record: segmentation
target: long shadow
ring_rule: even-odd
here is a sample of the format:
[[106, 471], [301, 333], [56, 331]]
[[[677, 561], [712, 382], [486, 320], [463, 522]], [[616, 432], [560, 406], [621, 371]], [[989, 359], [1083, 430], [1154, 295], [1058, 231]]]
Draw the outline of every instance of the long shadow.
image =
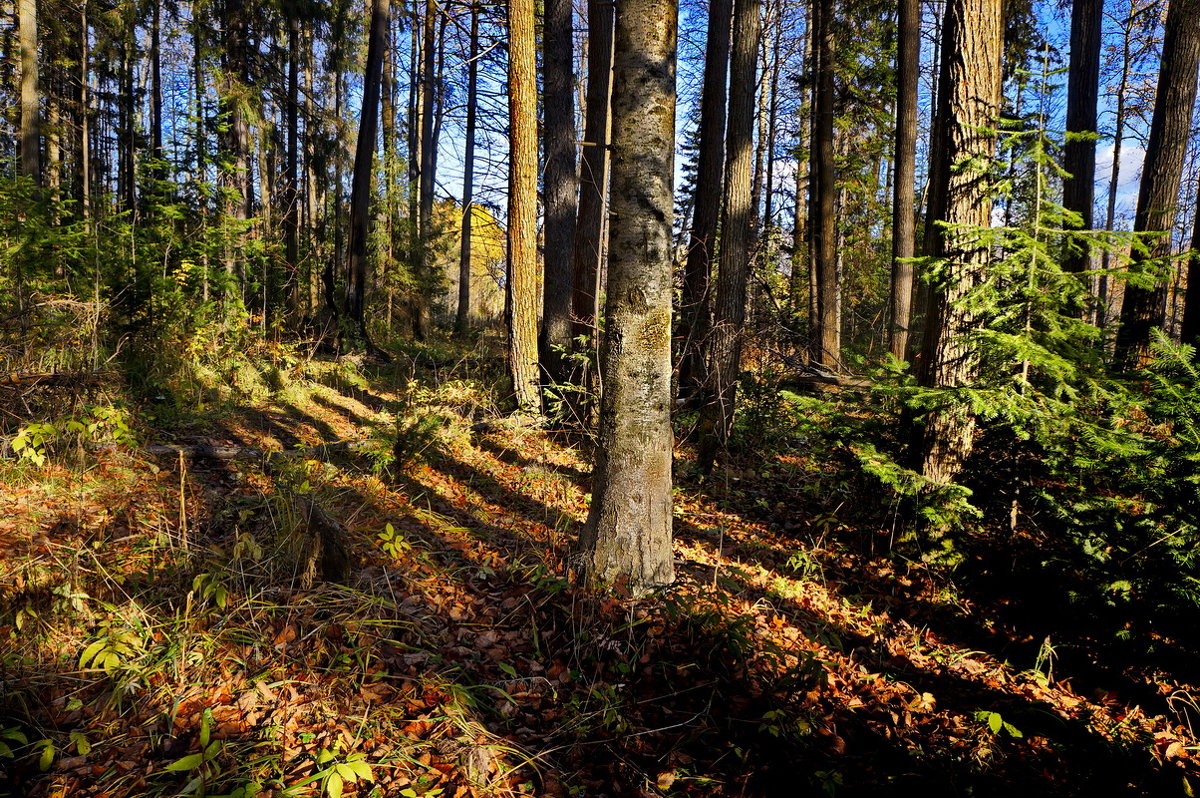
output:
[[309, 398], [313, 402], [333, 412], [343, 416], [348, 422], [358, 427], [366, 426], [370, 419], [356, 413], [352, 410], [318, 393], [312, 393]]
[[590, 487], [591, 481], [591, 474], [574, 467], [545, 462], [527, 457], [515, 450], [497, 443], [485, 437], [480, 436], [474, 443], [479, 448], [491, 454], [501, 461], [509, 465], [526, 469], [538, 469], [555, 473], [568, 479], [579, 487], [586, 489]]

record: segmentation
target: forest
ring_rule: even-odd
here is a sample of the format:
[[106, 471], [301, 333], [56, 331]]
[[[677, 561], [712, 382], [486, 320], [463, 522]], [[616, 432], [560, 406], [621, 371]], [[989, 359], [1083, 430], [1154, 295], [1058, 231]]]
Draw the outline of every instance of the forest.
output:
[[0, 798], [647, 796], [1194, 796], [1200, 776], [1200, 0], [0, 0]]

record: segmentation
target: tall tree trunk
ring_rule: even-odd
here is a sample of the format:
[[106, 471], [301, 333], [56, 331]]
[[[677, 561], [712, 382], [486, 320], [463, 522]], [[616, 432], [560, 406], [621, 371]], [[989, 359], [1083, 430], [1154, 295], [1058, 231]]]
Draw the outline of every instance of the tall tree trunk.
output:
[[288, 21], [288, 57], [286, 121], [287, 129], [286, 152], [286, 185], [284, 218], [285, 260], [287, 273], [286, 292], [288, 300], [293, 306], [297, 305], [296, 292], [299, 281], [299, 255], [300, 195], [298, 123], [299, 117], [300, 20], [293, 10], [293, 16]]
[[920, 0], [898, 0], [897, 98], [893, 185], [892, 229], [892, 273], [890, 295], [890, 320], [889, 351], [898, 361], [907, 359], [914, 284], [914, 268], [910, 260], [915, 254], [915, 214], [914, 209], [915, 163], [918, 117], [918, 83], [920, 68]]
[[841, 360], [837, 278], [836, 179], [834, 161], [834, 120], [835, 114], [833, 0], [813, 0], [814, 80], [813, 140], [810, 213], [811, 254], [816, 285], [817, 325], [813, 338], [813, 361], [827, 368], [838, 369]]
[[[927, 348], [922, 373], [924, 385], [948, 390], [969, 384], [976, 374], [977, 355], [969, 343], [976, 319], [963, 300], [983, 274], [989, 257], [988, 246], [978, 240], [977, 230], [990, 226], [992, 203], [988, 172], [994, 153], [1001, 95], [1003, 30], [1000, 0], [949, 0], [946, 11], [943, 36], [945, 114], [937, 172], [943, 184], [938, 189], [944, 198], [943, 226], [935, 226], [936, 248], [947, 261], [944, 277], [937, 289], [926, 333]], [[967, 403], [951, 401], [927, 415], [922, 450], [922, 474], [934, 483], [945, 484], [953, 480], [973, 447], [975, 419]]]
[[606, 333], [601, 352], [603, 387], [591, 504], [577, 560], [586, 584], [594, 587], [615, 586], [636, 597], [675, 581], [671, 545], [672, 522], [671, 333], [673, 182], [677, 7], [674, 0], [623, 0], [617, 12], [613, 103], [613, 178], [611, 240], [606, 308]]
[[[1116, 94], [1116, 104], [1114, 115], [1113, 156], [1108, 191], [1105, 224], [1105, 229], [1111, 232], [1114, 228], [1126, 119], [1126, 100], [1132, 64], [1132, 41], [1135, 5], [1138, 0], [1130, 0], [1128, 15], [1122, 24], [1122, 58], [1121, 75]], [[1107, 247], [1103, 253], [1098, 295], [1098, 326], [1105, 327], [1110, 317], [1109, 298], [1111, 253]]]
[[783, 9], [778, 5], [773, 16], [776, 23], [776, 29], [773, 40], [773, 50], [767, 89], [769, 96], [767, 119], [765, 182], [765, 193], [763, 207], [763, 230], [765, 238], [761, 248], [765, 262], [774, 269], [774, 250], [776, 242], [775, 231], [777, 227], [774, 220], [775, 178], [775, 142], [778, 131], [779, 82], [781, 71], [783, 31]]
[[40, 122], [39, 118], [37, 5], [36, 0], [17, 0], [18, 5], [21, 76], [20, 85], [20, 145], [22, 174], [36, 183], [41, 181], [40, 156]]
[[724, 179], [727, 82], [732, 25], [733, 0], [712, 0], [708, 20], [701, 105], [699, 148], [691, 234], [684, 271], [678, 337], [682, 343], [679, 380], [680, 392], [685, 396], [698, 397], [707, 378], [705, 358], [709, 324], [709, 296], [711, 272], [717, 249], [717, 230], [721, 214]]
[[367, 277], [367, 243], [369, 235], [370, 216], [369, 211], [374, 157], [378, 131], [382, 68], [390, 19], [390, 0], [372, 0], [367, 56], [364, 77], [362, 106], [352, 181], [348, 276], [346, 299], [347, 316], [353, 322], [367, 349], [372, 350], [365, 322], [365, 289]]
[[710, 374], [700, 420], [699, 462], [703, 474], [710, 471], [718, 450], [726, 445], [732, 426], [746, 305], [746, 290], [754, 231], [754, 212], [752, 182], [756, 70], [759, 49], [761, 0], [735, 0], [734, 31], [730, 75], [730, 104], [727, 136], [723, 211], [721, 221], [722, 236], [713, 327], [709, 336], [709, 356]]
[[151, 156], [154, 161], [152, 173], [156, 180], [166, 180], [163, 144], [163, 101], [161, 39], [161, 3], [153, 3], [150, 37], [150, 108]]
[[[1103, 11], [1104, 0], [1073, 0], [1066, 122], [1067, 138], [1064, 155], [1064, 167], [1070, 176], [1063, 181], [1063, 204], [1066, 209], [1080, 215], [1080, 229], [1089, 230], [1093, 228], [1093, 214], [1096, 155], [1097, 107]], [[1090, 248], [1085, 244], [1076, 243], [1069, 250], [1063, 264], [1065, 271], [1082, 272], [1090, 268]]]
[[1200, 0], [1172, 0], [1168, 8], [1156, 98], [1140, 187], [1134, 230], [1155, 235], [1148, 253], [1134, 251], [1132, 267], [1145, 268], [1160, 279], [1153, 288], [1127, 284], [1116, 342], [1115, 361], [1126, 369], [1144, 366], [1150, 359], [1151, 330], [1165, 323], [1165, 283], [1171, 251], [1170, 233], [1175, 219], [1184, 158], [1190, 134], [1200, 60]]
[[80, 46], [78, 106], [79, 151], [78, 155], [80, 212], [86, 226], [90, 231], [91, 215], [91, 178], [90, 161], [91, 157], [90, 114], [91, 97], [90, 88], [90, 28], [88, 20], [88, 0], [82, 0], [80, 7], [80, 29], [81, 33]]
[[544, 235], [543, 308], [539, 344], [540, 362], [549, 384], [557, 385], [569, 382], [567, 353], [571, 344], [572, 277], [577, 185], [576, 164], [576, 135], [573, 75], [573, 0], [546, 0], [543, 38], [544, 102], [543, 125], [545, 167], [544, 172]]
[[454, 331], [459, 334], [465, 333], [468, 327], [471, 301], [472, 249], [471, 245], [473, 212], [474, 171], [477, 104], [478, 61], [479, 53], [479, 3], [472, 3], [469, 53], [465, 144], [461, 235], [460, 246], [458, 300]]
[[537, 216], [537, 110], [536, 59], [533, 0], [508, 0], [509, 28], [509, 54], [510, 166], [508, 209], [508, 253], [509, 363], [518, 411], [527, 413], [540, 411], [537, 364], [537, 296], [538, 292], [536, 220]]
[[421, 134], [419, 205], [419, 224], [420, 234], [416, 300], [412, 307], [414, 337], [422, 341], [428, 337], [430, 312], [430, 287], [433, 280], [433, 242], [434, 234], [433, 213], [436, 179], [435, 170], [437, 143], [435, 135], [435, 107], [439, 90], [437, 78], [437, 21], [440, 11], [437, 0], [426, 0], [423, 27], [421, 94]]

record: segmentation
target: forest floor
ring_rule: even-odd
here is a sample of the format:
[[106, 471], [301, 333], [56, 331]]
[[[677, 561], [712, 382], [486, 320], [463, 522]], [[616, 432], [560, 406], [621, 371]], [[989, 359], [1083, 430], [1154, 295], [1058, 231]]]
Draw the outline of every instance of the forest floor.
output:
[[[387, 469], [370, 450], [263, 462], [150, 455], [135, 445], [62, 452], [43, 465], [0, 463], [0, 792], [13, 796], [264, 795], [484, 796], [751, 795], [1190, 795], [1200, 784], [1200, 671], [1186, 642], [1157, 631], [1154, 650], [1113, 639], [1100, 622], [1064, 624], [1057, 610], [1037, 604], [1037, 578], [1016, 578], [1044, 542], [1031, 532], [1001, 541], [977, 534], [978, 553], [1005, 563], [988, 578], [969, 579], [894, 556], [891, 529], [858, 529], [844, 522], [855, 503], [878, 503], [882, 496], [857, 495], [813, 497], [814, 475], [827, 466], [795, 453], [737, 457], [704, 485], [696, 479], [687, 448], [680, 446], [676, 506], [677, 585], [643, 602], [585, 596], [568, 581], [569, 548], [585, 518], [590, 467], [586, 439], [492, 418], [477, 375], [442, 374], [409, 362], [358, 368], [314, 361], [283, 383], [268, 369], [201, 412], [171, 417], [140, 404], [132, 425], [141, 443], [229, 445], [279, 451], [336, 440], [381, 439], [401, 457]], [[338, 582], [321, 578], [331, 552], [318, 550], [320, 523], [343, 535], [350, 565]]]

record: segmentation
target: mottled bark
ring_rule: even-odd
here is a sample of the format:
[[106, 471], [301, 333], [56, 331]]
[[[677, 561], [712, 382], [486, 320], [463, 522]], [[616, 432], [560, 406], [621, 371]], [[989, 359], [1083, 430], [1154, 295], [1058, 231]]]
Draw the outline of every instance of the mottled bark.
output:
[[760, 28], [761, 0], [735, 0], [734, 33], [730, 73], [730, 103], [727, 135], [723, 211], [721, 219], [722, 236], [713, 326], [708, 338], [709, 380], [705, 387], [706, 399], [700, 418], [699, 462], [703, 472], [709, 472], [718, 451], [726, 445], [732, 426], [741, 351], [741, 339], [745, 316], [747, 286], [754, 232], [754, 210], [752, 182], [756, 70]]
[[712, 0], [709, 12], [701, 104], [699, 147], [691, 235], [685, 265], [677, 336], [681, 343], [679, 384], [681, 395], [698, 395], [706, 379], [705, 349], [709, 326], [710, 301], [709, 296], [711, 272], [717, 249], [717, 231], [722, 208], [728, 71], [732, 24], [733, 0]]
[[671, 341], [672, 237], [677, 6], [674, 0], [623, 0], [617, 12], [613, 99], [612, 214], [605, 339], [601, 351], [603, 384], [592, 501], [577, 560], [586, 584], [594, 587], [615, 586], [636, 597], [675, 580], [671, 547], [672, 515]]
[[1164, 326], [1166, 278], [1171, 247], [1170, 231], [1175, 219], [1184, 157], [1188, 145], [1200, 66], [1200, 0], [1172, 0], [1168, 8], [1157, 92], [1140, 186], [1134, 231], [1154, 236], [1147, 252], [1134, 251], [1132, 267], [1145, 269], [1159, 276], [1159, 282], [1153, 288], [1127, 284], [1116, 341], [1115, 360], [1121, 367], [1129, 369], [1144, 366], [1151, 358], [1150, 345], [1152, 328]]
[[890, 293], [890, 320], [889, 351], [899, 361], [907, 358], [914, 286], [914, 267], [910, 260], [915, 254], [915, 216], [914, 207], [916, 143], [918, 124], [918, 82], [920, 67], [920, 0], [898, 0], [898, 33], [896, 125], [893, 167], [892, 252], [892, 269]]
[[[976, 320], [963, 301], [986, 267], [990, 252], [977, 231], [990, 225], [992, 204], [988, 173], [994, 153], [1001, 94], [1001, 63], [1002, 43], [1001, 0], [949, 0], [943, 32], [945, 119], [938, 170], [945, 209], [936, 229], [937, 249], [946, 260], [945, 274], [933, 298], [922, 377], [926, 386], [952, 390], [969, 384], [977, 372], [977, 354], [969, 342]], [[953, 481], [973, 446], [975, 419], [968, 406], [953, 399], [927, 416], [922, 449], [921, 473], [934, 483], [944, 484]]]
[[573, 8], [571, 0], [545, 0], [543, 44], [544, 110], [543, 118], [544, 186], [544, 235], [543, 308], [539, 342], [540, 363], [548, 384], [563, 384], [569, 381], [567, 353], [571, 345], [572, 277], [577, 185], [576, 164], [576, 137], [573, 70]]
[[509, 364], [517, 406], [520, 412], [540, 412], [537, 364], [537, 252], [536, 229], [537, 201], [537, 95], [535, 57], [534, 0], [509, 0], [509, 65], [510, 168], [508, 206], [508, 278]]

